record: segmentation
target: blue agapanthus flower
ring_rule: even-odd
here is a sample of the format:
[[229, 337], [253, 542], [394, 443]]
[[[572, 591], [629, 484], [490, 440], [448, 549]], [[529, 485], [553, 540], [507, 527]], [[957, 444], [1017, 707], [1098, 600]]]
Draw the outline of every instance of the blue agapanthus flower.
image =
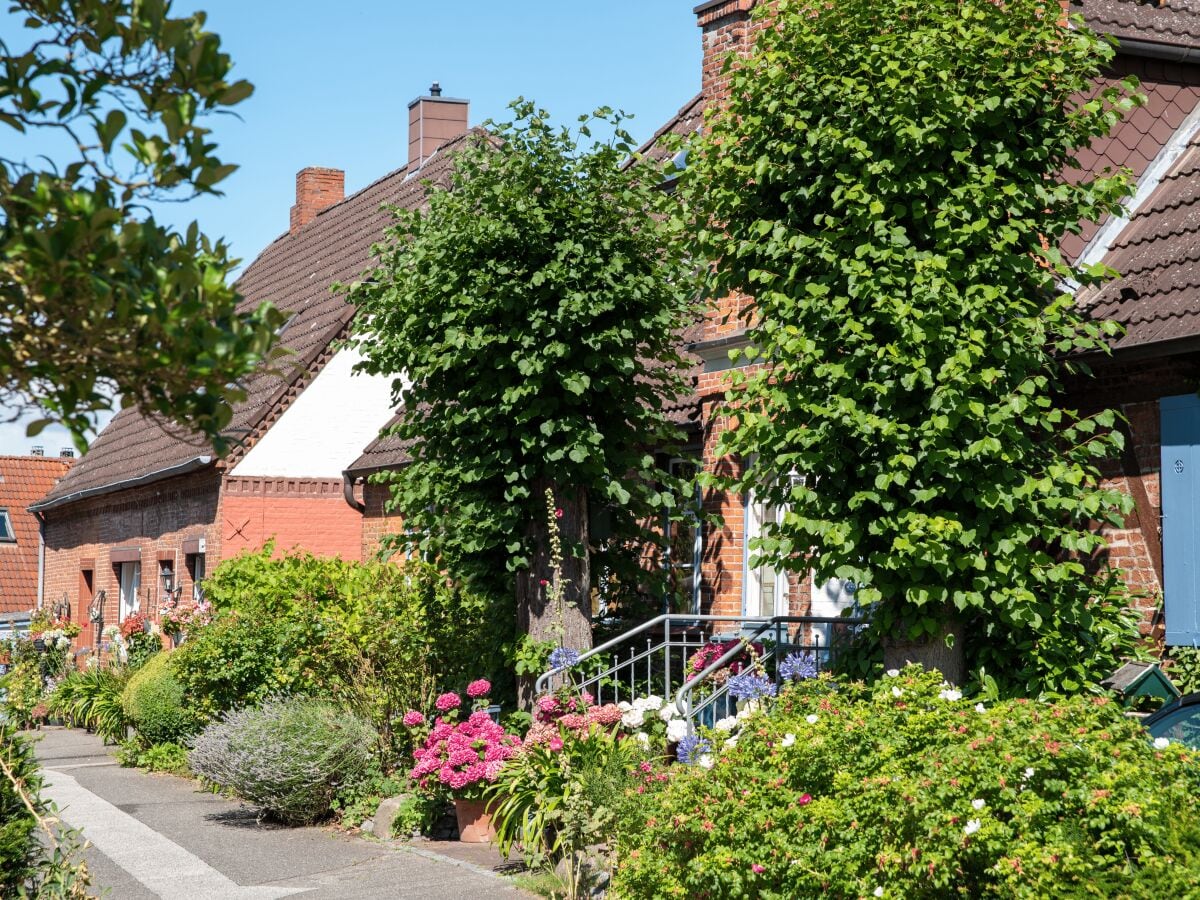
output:
[[775, 696], [777, 688], [775, 684], [763, 674], [755, 672], [747, 672], [730, 677], [728, 684], [728, 692], [737, 699], [742, 701], [755, 700]]
[[556, 647], [550, 654], [549, 659], [549, 663], [552, 669], [563, 669], [572, 667], [578, 663], [581, 655], [579, 651], [573, 648], [561, 647]]
[[712, 745], [708, 739], [692, 734], [684, 737], [677, 745], [677, 760], [684, 764], [692, 764], [698, 762], [701, 756], [712, 751]]
[[817, 677], [818, 672], [816, 660], [811, 654], [791, 653], [779, 665], [778, 672], [781, 679], [792, 681], [798, 681]]

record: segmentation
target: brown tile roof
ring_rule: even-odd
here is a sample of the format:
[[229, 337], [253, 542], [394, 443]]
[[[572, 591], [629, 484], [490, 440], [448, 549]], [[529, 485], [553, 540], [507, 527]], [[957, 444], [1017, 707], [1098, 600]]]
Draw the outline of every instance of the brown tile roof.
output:
[[26, 509], [47, 493], [70, 468], [73, 460], [56, 457], [0, 456], [0, 509], [7, 510], [16, 542], [0, 541], [0, 612], [28, 611], [36, 605], [38, 584], [39, 528], [37, 518]]
[[1082, 13], [1088, 25], [1095, 30], [1122, 38], [1186, 47], [1200, 47], [1200, 4], [1195, 0], [1072, 0], [1072, 11]]
[[1193, 142], [1124, 229], [1104, 261], [1122, 275], [1099, 289], [1081, 294], [1080, 301], [1094, 318], [1115, 320], [1125, 326], [1127, 332], [1113, 343], [1116, 349], [1126, 349], [1166, 341], [1200, 336], [1200, 137]]
[[[242, 274], [236, 285], [248, 310], [267, 300], [292, 315], [279, 341], [291, 353], [281, 361], [254, 374], [245, 386], [248, 398], [236, 405], [227, 435], [252, 442], [264, 425], [269, 426], [330, 356], [330, 342], [342, 334], [354, 311], [341, 296], [330, 293], [332, 283], [353, 281], [371, 266], [370, 246], [381, 238], [390, 220], [384, 204], [416, 209], [425, 199], [425, 181], [444, 183], [448, 177], [449, 151], [466, 138], [448, 142], [411, 179], [404, 168], [392, 172], [340, 202], [319, 212], [313, 221], [294, 234], [284, 233], [265, 249]], [[79, 496], [113, 490], [125, 482], [158, 478], [162, 474], [211, 463], [213, 451], [202, 439], [180, 427], [146, 417], [131, 408], [118, 413], [75, 467], [42, 501], [48, 505], [61, 505]], [[236, 461], [244, 450], [235, 450], [229, 461]]]
[[670, 151], [661, 144], [661, 138], [668, 134], [684, 137], [695, 133], [702, 123], [706, 104], [704, 96], [700, 92], [689, 101], [647, 141], [638, 149], [637, 156], [656, 162], [663, 162], [668, 156]]

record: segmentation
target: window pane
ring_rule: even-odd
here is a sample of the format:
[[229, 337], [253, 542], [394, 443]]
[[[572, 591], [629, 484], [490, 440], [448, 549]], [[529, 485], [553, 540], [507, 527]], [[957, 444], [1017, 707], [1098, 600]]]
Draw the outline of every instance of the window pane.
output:
[[15, 535], [13, 530], [9, 513], [7, 509], [2, 509], [0, 512], [0, 541], [15, 541]]

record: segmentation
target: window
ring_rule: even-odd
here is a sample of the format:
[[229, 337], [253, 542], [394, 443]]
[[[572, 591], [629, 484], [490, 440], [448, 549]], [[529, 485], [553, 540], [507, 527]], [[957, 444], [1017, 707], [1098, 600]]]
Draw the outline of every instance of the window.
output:
[[757, 553], [751, 548], [752, 542], [763, 536], [767, 525], [781, 522], [783, 509], [766, 501], [760, 501], [752, 492], [746, 497], [744, 546], [745, 560], [745, 572], [743, 594], [743, 615], [768, 617], [787, 614], [788, 582], [786, 574], [783, 570], [770, 565], [751, 566], [751, 561]]
[[140, 562], [123, 562], [118, 564], [119, 590], [119, 621], [123, 621], [130, 615], [138, 611], [140, 607], [139, 595], [140, 587]]
[[206, 567], [205, 554], [201, 553], [187, 556], [187, 566], [192, 579], [192, 596], [194, 601], [198, 603], [202, 601], [204, 596], [203, 583], [206, 576]]
[[[663, 529], [667, 544], [665, 562], [668, 578], [667, 593], [664, 612], [671, 614], [698, 614], [700, 610], [700, 558], [702, 550], [702, 534], [699, 526], [700, 492], [697, 484], [692, 506], [686, 511], [686, 518], [676, 521], [664, 520]], [[674, 475], [694, 481], [697, 469], [696, 461], [689, 459], [675, 458], [670, 461], [669, 470]]]
[[16, 543], [16, 539], [8, 509], [0, 508], [0, 542]]

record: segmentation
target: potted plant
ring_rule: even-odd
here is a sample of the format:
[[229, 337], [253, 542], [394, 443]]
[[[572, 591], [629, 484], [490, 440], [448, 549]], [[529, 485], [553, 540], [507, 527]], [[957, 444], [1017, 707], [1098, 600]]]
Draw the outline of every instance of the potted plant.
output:
[[[458, 821], [460, 841], [475, 843], [489, 842], [495, 838], [489, 805], [483, 796], [485, 788], [495, 781], [504, 763], [516, 754], [521, 740], [515, 735], [507, 733], [487, 712], [490, 683], [481, 679], [468, 686], [467, 693], [475, 707], [465, 719], [459, 720], [464, 700], [455, 692], [444, 693], [434, 702], [438, 713], [423, 740], [418, 741], [410, 776], [425, 788], [439, 784], [448, 789], [452, 796]], [[426, 729], [426, 719], [419, 711], [411, 710], [402, 718], [405, 725], [414, 729]]]

